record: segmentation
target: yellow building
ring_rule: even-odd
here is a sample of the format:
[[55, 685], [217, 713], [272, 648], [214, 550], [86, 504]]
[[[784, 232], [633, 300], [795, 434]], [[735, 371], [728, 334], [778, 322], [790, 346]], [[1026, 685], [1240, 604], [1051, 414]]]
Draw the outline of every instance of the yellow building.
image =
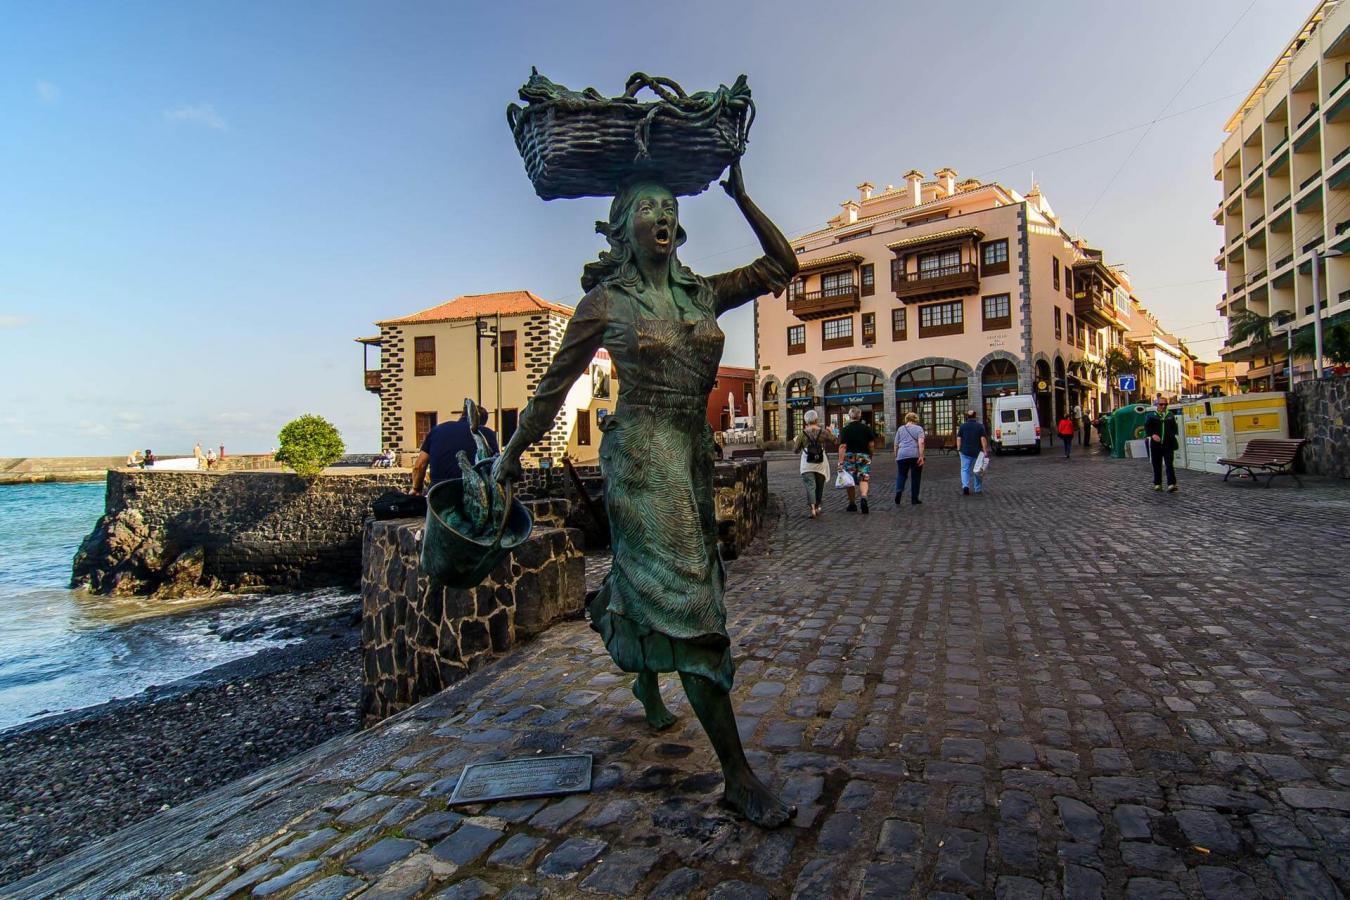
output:
[[[415, 313], [378, 322], [380, 335], [356, 339], [369, 349], [378, 348], [379, 367], [365, 369], [365, 388], [380, 396], [380, 431], [382, 447], [402, 451], [416, 450], [432, 427], [461, 414], [464, 397], [473, 397], [490, 415], [490, 424], [505, 443], [515, 431], [518, 419], [557, 350], [574, 309], [544, 300], [526, 290], [464, 296]], [[574, 384], [550, 432], [527, 452], [524, 463], [537, 464], [542, 459], [559, 460], [564, 453], [580, 464], [598, 460], [599, 424], [616, 404], [618, 387], [607, 352], [601, 349], [583, 377]]]
[[[1231, 320], [1245, 310], [1266, 317], [1291, 315], [1299, 329], [1310, 328], [1314, 310], [1313, 255], [1329, 256], [1317, 271], [1323, 319], [1350, 320], [1350, 256], [1335, 255], [1350, 250], [1350, 4], [1324, 0], [1314, 10], [1227, 122], [1223, 144], [1213, 157], [1214, 178], [1222, 184], [1222, 199], [1212, 218], [1225, 230], [1223, 244], [1214, 262], [1226, 274], [1227, 288], [1218, 309]], [[1281, 338], [1262, 345], [1228, 343], [1221, 351], [1224, 360], [1250, 363], [1248, 374], [1253, 391], [1286, 387], [1287, 343]], [[1297, 360], [1296, 372], [1308, 369], [1308, 360]]]

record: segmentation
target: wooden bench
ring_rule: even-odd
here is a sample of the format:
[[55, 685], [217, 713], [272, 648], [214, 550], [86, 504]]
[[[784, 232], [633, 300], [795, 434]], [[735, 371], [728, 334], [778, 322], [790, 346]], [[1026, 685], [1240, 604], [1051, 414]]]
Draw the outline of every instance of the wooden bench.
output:
[[1270, 485], [1276, 475], [1289, 474], [1301, 488], [1301, 481], [1293, 470], [1293, 465], [1302, 446], [1306, 443], [1305, 439], [1258, 439], [1250, 440], [1239, 456], [1233, 459], [1219, 458], [1217, 462], [1228, 467], [1224, 481], [1235, 471], [1243, 470], [1255, 481], [1261, 473], [1268, 476], [1266, 487]]

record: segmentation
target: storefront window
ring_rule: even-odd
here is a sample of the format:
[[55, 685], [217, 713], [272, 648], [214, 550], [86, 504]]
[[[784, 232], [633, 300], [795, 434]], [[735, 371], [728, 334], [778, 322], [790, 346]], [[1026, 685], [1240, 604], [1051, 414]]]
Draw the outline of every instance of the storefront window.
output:
[[953, 366], [933, 365], [919, 367], [906, 371], [897, 379], [896, 392], [897, 416], [909, 411], [917, 412], [923, 427], [932, 435], [939, 437], [951, 435], [961, 420], [967, 403], [967, 376]]
[[857, 406], [861, 411], [863, 420], [879, 433], [884, 433], [887, 426], [884, 411], [884, 394], [883, 381], [879, 376], [869, 373], [850, 373], [833, 378], [825, 384], [824, 393], [827, 425], [841, 428], [848, 420], [848, 408]]

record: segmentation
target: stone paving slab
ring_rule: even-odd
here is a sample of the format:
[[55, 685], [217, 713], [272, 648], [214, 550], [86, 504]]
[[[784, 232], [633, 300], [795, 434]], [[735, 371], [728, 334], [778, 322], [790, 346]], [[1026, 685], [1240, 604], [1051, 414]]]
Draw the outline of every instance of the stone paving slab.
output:
[[[771, 482], [783, 514], [730, 568], [728, 603], [739, 665], [735, 700], [752, 763], [800, 809], [791, 826], [763, 833], [720, 808], [717, 764], [673, 677], [662, 686], [680, 721], [665, 733], [647, 729], [627, 684], [584, 623], [565, 623], [472, 678], [362, 734], [345, 738], [101, 842], [3, 890], [4, 896], [603, 897], [1339, 897], [1350, 890], [1350, 561], [1350, 485], [1317, 481], [1265, 489], [1183, 472], [1181, 495], [1153, 494], [1143, 464], [1081, 456], [1068, 463], [1049, 456], [995, 459], [984, 496], [960, 496], [954, 459], [931, 460], [922, 507], [893, 506], [881, 477], [871, 516], [847, 515], [834, 495], [821, 521], [808, 520], [793, 461], [771, 462]], [[444, 808], [465, 763], [560, 752], [594, 754], [594, 789], [589, 795]]]

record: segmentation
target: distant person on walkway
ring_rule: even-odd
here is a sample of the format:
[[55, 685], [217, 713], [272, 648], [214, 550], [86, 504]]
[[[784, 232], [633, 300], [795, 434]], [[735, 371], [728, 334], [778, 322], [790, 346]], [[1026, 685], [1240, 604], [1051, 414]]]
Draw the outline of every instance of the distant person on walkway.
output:
[[206, 460], [200, 442], [198, 442], [194, 445], [193, 452], [196, 463], [197, 469], [202, 469], [206, 468]]
[[151, 468], [155, 463], [155, 457], [152, 450], [147, 448], [142, 459], [142, 468]]
[[208, 470], [214, 468], [217, 461], [217, 456], [214, 448], [208, 448], [205, 459], [206, 463], [206, 467]]
[[[430, 488], [440, 482], [461, 476], [455, 455], [463, 449], [471, 463], [475, 460], [477, 451], [467, 418], [461, 415], [458, 419], [438, 425], [431, 429], [421, 446], [419, 454], [413, 466], [412, 481], [412, 494], [422, 494], [428, 468], [430, 469]], [[493, 431], [485, 426], [488, 419], [486, 411], [480, 410], [480, 421], [479, 434], [485, 438], [493, 454], [498, 452], [497, 440]]]
[[904, 423], [896, 430], [895, 447], [895, 456], [897, 464], [897, 476], [894, 501], [900, 506], [907, 479], [910, 485], [910, 505], [919, 505], [923, 502], [919, 499], [921, 480], [925, 458], [925, 433], [919, 422], [918, 414], [912, 411], [906, 413]]
[[803, 416], [804, 427], [794, 439], [793, 450], [800, 454], [799, 470], [806, 491], [811, 518], [817, 518], [821, 512], [824, 487], [830, 476], [827, 445], [834, 444], [831, 434], [819, 425], [819, 417], [815, 410], [807, 410]]
[[1168, 492], [1175, 493], [1179, 491], [1174, 468], [1174, 455], [1179, 446], [1178, 421], [1168, 408], [1168, 400], [1160, 396], [1157, 409], [1147, 414], [1144, 425], [1153, 473], [1153, 490], [1163, 491], [1163, 472], [1165, 467]]
[[974, 408], [966, 411], [966, 417], [957, 430], [958, 450], [960, 458], [960, 469], [963, 495], [969, 495], [973, 491], [977, 494], [982, 492], [982, 474], [973, 471], [974, 465], [980, 453], [989, 453], [989, 443], [985, 427], [978, 419]]
[[1090, 447], [1091, 433], [1093, 426], [1093, 418], [1089, 412], [1085, 410], [1081, 420], [1082, 434], [1082, 446], [1086, 449]]
[[1071, 455], [1071, 450], [1075, 435], [1075, 427], [1070, 415], [1066, 411], [1061, 417], [1057, 425], [1057, 432], [1063, 445], [1065, 459], [1069, 459]]
[[855, 501], [855, 491], [860, 496], [861, 514], [869, 514], [868, 495], [868, 485], [870, 478], [870, 462], [877, 435], [861, 418], [862, 414], [858, 407], [850, 407], [848, 413], [849, 421], [840, 432], [840, 467], [854, 479], [856, 486], [846, 488], [848, 499], [847, 512], [858, 511], [859, 506]]

